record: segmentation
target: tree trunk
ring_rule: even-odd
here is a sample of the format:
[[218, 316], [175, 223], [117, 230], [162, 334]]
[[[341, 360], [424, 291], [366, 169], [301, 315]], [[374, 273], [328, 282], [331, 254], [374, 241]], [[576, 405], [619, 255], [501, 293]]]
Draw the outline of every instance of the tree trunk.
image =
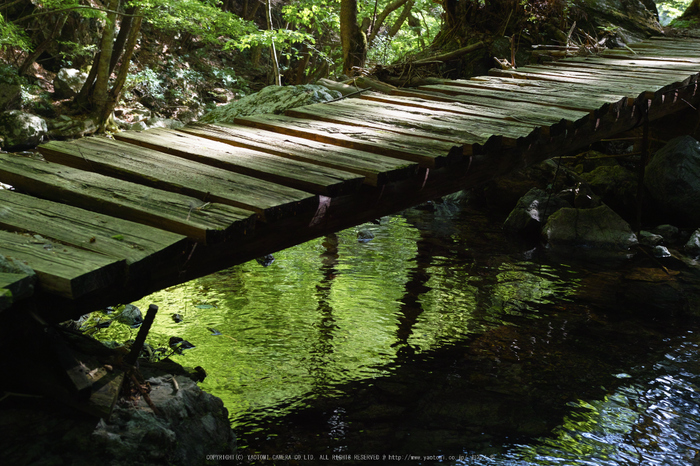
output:
[[[129, 71], [131, 59], [140, 30], [142, 20], [142, 16], [136, 16], [131, 20], [128, 36], [123, 47], [124, 51], [121, 61], [121, 65], [113, 87], [109, 92], [107, 101], [102, 106], [98, 115], [98, 131], [103, 132], [110, 123], [113, 111], [118, 101]], [[139, 15], [141, 11], [139, 7], [131, 9], [133, 14]]]
[[[401, 7], [405, 5], [409, 0], [394, 0], [386, 6], [382, 12], [378, 15], [376, 20], [373, 26], [370, 34], [367, 38], [367, 43], [371, 44], [389, 14]], [[341, 8], [341, 15], [342, 13], [342, 6]], [[342, 18], [341, 23], [342, 25]]]
[[697, 16], [700, 16], [700, 0], [693, 0], [692, 2], [685, 11], [681, 17], [681, 18], [685, 18]]
[[114, 44], [109, 70], [110, 74], [113, 72], [124, 50], [126, 41], [130, 35], [130, 33], [134, 19], [134, 15], [137, 9], [138, 8], [132, 6], [127, 9], [124, 16], [121, 21], [120, 25], [120, 29]]
[[[275, 48], [274, 38], [272, 38], [270, 46], [270, 52], [273, 70], [275, 84], [281, 87], [281, 77], [279, 69], [279, 64], [276, 52], [276, 46]], [[272, 32], [273, 30], [271, 0], [266, 0], [266, 14], [268, 30]]]
[[415, 0], [409, 0], [404, 5], [404, 7], [399, 17], [391, 28], [389, 32], [389, 37], [394, 37], [399, 31], [406, 20], [410, 17], [412, 8], [415, 4]]
[[340, 23], [340, 29], [341, 41], [343, 52], [343, 73], [352, 77], [354, 67], [364, 68], [367, 46], [366, 36], [361, 31], [357, 22], [357, 0], [341, 0]]
[[98, 68], [91, 100], [92, 108], [99, 111], [100, 107], [107, 102], [107, 97], [109, 74], [109, 68], [112, 55], [114, 40], [114, 34], [116, 27], [116, 10], [118, 7], [119, 0], [110, 0], [106, 7], [115, 13], [108, 13], [106, 22], [103, 30], [100, 48], [100, 58], [97, 64]]

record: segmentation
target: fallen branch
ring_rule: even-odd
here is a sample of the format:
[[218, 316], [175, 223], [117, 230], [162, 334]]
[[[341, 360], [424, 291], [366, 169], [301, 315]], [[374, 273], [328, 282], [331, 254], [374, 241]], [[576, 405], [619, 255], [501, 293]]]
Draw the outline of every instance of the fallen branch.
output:
[[471, 52], [478, 50], [485, 47], [487, 45], [482, 41], [461, 48], [444, 54], [438, 55], [428, 58], [415, 61], [410, 64], [415, 65], [420, 65], [431, 64], [437, 62], [443, 62], [455, 59], [460, 57]]

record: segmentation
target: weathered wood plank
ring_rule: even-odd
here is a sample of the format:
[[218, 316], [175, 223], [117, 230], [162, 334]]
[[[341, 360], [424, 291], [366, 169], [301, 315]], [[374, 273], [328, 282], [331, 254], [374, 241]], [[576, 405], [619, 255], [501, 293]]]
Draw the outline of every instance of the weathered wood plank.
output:
[[125, 260], [120, 260], [45, 239], [38, 239], [30, 235], [24, 235], [0, 230], [0, 250], [4, 255], [23, 261], [36, 272], [38, 279], [38, 289], [71, 299], [76, 299], [88, 293], [105, 288], [117, 286], [124, 282]]
[[314, 212], [318, 204], [317, 196], [306, 192], [183, 159], [173, 157], [160, 152], [130, 144], [99, 137], [91, 137], [65, 142], [53, 141], [40, 146], [39, 150], [48, 160], [85, 170], [93, 171], [117, 178], [236, 207], [256, 212], [262, 221], [273, 221], [285, 216]]
[[358, 189], [364, 180], [362, 176], [342, 171], [330, 169], [309, 163], [283, 158], [263, 152], [237, 147], [178, 131], [157, 128], [142, 132], [128, 131], [115, 134], [115, 139], [131, 143], [216, 167], [312, 193], [330, 196], [345, 194]]
[[[595, 114], [611, 105], [591, 100], [583, 99], [575, 100], [559, 97], [554, 90], [539, 88], [540, 94], [535, 93], [515, 92], [505, 89], [491, 89], [476, 86], [472, 87], [445, 85], [429, 85], [421, 86], [415, 91], [396, 90], [394, 95], [409, 96], [428, 95], [434, 98], [441, 96], [449, 96], [449, 101], [455, 101], [473, 105], [503, 109], [516, 108], [524, 112], [536, 112], [546, 106], [562, 112], [562, 118], [575, 121], [581, 118], [581, 113], [585, 111], [588, 115]], [[567, 117], [567, 110], [572, 113]]]
[[669, 52], [668, 54], [660, 53], [649, 53], [645, 51], [636, 52], [625, 49], [614, 49], [610, 50], [606, 50], [599, 53], [598, 56], [604, 58], [617, 58], [653, 60], [668, 61], [672, 61], [684, 63], [700, 63], [700, 57], [693, 57], [686, 54], [675, 52]]
[[34, 287], [36, 280], [36, 276], [22, 273], [10, 273], [0, 271], [0, 312], [11, 307], [16, 302], [29, 297], [34, 293]]
[[[388, 96], [383, 94], [371, 93], [363, 93], [360, 98], [364, 100], [370, 100], [425, 109], [431, 111], [441, 111], [467, 115], [474, 115], [501, 120], [522, 122], [535, 126], [550, 127], [560, 125], [565, 119], [561, 114], [560, 109], [541, 105], [537, 112], [519, 108], [518, 106], [510, 106], [510, 108], [488, 107], [462, 103], [453, 99], [438, 100], [432, 96], [417, 96], [421, 94], [404, 95], [406, 96], [394, 95]], [[575, 120], [575, 124], [583, 124], [591, 115], [587, 112], [578, 112], [579, 119]]]
[[37, 198], [6, 190], [0, 190], [0, 228], [10, 231], [27, 232], [111, 257], [125, 260], [128, 267], [126, 274], [130, 280], [140, 280], [149, 275], [149, 270], [157, 267], [169, 257], [186, 249], [187, 240], [185, 236], [70, 206]]
[[206, 203], [200, 199], [114, 179], [98, 174], [30, 158], [7, 154], [0, 154], [0, 180], [24, 192], [74, 206], [184, 235], [203, 243], [219, 242], [234, 236], [250, 233], [254, 228], [257, 215], [251, 211], [216, 203]]
[[265, 115], [236, 118], [236, 123], [277, 132], [350, 148], [375, 153], [408, 161], [415, 162], [427, 167], [443, 166], [453, 161], [461, 160], [463, 156], [463, 149], [459, 146], [446, 142], [401, 134], [393, 132], [361, 127], [308, 120], [299, 119], [281, 115]]
[[611, 69], [607, 69], [603, 67], [586, 67], [564, 66], [555, 67], [551, 66], [532, 65], [520, 70], [527, 72], [545, 73], [560, 76], [572, 77], [584, 79], [589, 79], [597, 81], [604, 80], [607, 82], [613, 82], [622, 78], [627, 83], [633, 83], [643, 85], [647, 83], [664, 86], [670, 83], [681, 82], [688, 80], [698, 73], [674, 72], [654, 72], [650, 70], [643, 72], [631, 70]]
[[666, 60], [632, 59], [634, 58], [622, 59], [591, 57], [575, 57], [564, 60], [559, 60], [549, 63], [550, 66], [575, 67], [582, 67], [601, 68], [613, 70], [632, 70], [639, 73], [644, 73], [651, 72], [655, 73], [660, 72], [665, 75], [671, 69], [674, 73], [683, 72], [687, 72], [693, 74], [700, 72], [700, 66], [690, 63]]
[[672, 86], [637, 81], [631, 82], [626, 80], [625, 82], [612, 81], [600, 79], [593, 79], [590, 77], [579, 77], [560, 75], [553, 72], [529, 70], [530, 71], [519, 71], [491, 69], [488, 75], [497, 76], [510, 77], [522, 79], [529, 79], [577, 84], [581, 89], [589, 89], [596, 92], [601, 91], [608, 93], [621, 93], [629, 97], [636, 97], [642, 93], [647, 93], [651, 95], [656, 92]]
[[319, 120], [385, 129], [428, 138], [432, 137], [460, 144], [484, 144], [493, 134], [512, 138], [529, 137], [538, 126], [521, 122], [500, 120], [472, 115], [457, 115], [453, 113], [441, 111], [428, 111], [420, 108], [395, 105], [385, 102], [368, 102], [357, 99], [350, 99], [326, 104], [315, 104], [297, 108], [287, 111], [288, 115]]
[[307, 139], [241, 125], [218, 123], [220, 124], [191, 124], [181, 129], [181, 131], [235, 146], [253, 149], [289, 159], [302, 161], [325, 167], [356, 173], [365, 177], [365, 183], [372, 186], [382, 185], [388, 182], [409, 177], [417, 167], [417, 163], [403, 161], [373, 153], [338, 146], [317, 141], [311, 141]]

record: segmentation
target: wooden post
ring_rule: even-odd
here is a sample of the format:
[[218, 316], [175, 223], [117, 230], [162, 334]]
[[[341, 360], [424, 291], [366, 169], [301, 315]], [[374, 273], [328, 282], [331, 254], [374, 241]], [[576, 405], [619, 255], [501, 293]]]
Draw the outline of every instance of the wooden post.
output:
[[642, 213], [644, 186], [644, 177], [646, 164], [648, 163], [649, 139], [649, 117], [648, 117], [651, 101], [645, 98], [639, 106], [642, 112], [641, 116], [643, 128], [642, 143], [640, 159], [638, 171], [638, 186], [636, 199], [637, 207], [635, 227], [634, 229], [637, 236], [641, 230], [642, 220]]
[[130, 352], [126, 357], [124, 361], [128, 364], [134, 366], [142, 349], [146, 338], [149, 332], [158, 309], [158, 305], [150, 304], [147, 313]]

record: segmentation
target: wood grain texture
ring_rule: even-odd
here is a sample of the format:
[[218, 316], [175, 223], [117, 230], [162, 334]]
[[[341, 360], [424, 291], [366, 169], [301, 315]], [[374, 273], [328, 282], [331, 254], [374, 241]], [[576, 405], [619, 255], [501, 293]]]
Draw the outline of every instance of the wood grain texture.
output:
[[108, 215], [184, 235], [204, 243], [222, 241], [230, 237], [249, 233], [254, 229], [256, 216], [254, 212], [216, 203], [207, 203], [199, 198], [163, 191], [138, 184], [113, 179], [99, 174], [25, 157], [8, 154], [0, 154], [0, 179], [25, 193]]
[[255, 178], [168, 155], [161, 152], [101, 137], [90, 137], [72, 141], [53, 141], [39, 147], [40, 152], [50, 161], [136, 183], [232, 206], [256, 212], [262, 220], [269, 221], [289, 215], [301, 214], [315, 209], [318, 201], [315, 195]]

